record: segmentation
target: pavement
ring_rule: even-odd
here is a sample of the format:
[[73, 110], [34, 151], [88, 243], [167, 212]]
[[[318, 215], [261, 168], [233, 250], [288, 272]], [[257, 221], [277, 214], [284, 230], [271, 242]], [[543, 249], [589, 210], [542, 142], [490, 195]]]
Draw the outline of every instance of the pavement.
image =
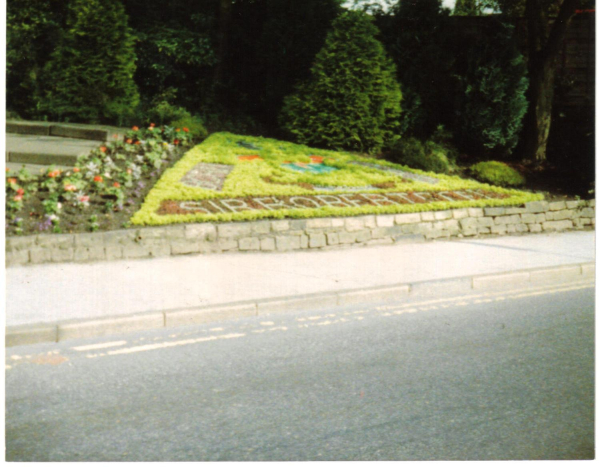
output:
[[419, 294], [430, 296], [547, 280], [563, 281], [594, 277], [595, 231], [575, 231], [562, 233], [438, 241], [365, 248], [279, 253], [242, 253], [180, 256], [160, 258], [91, 263], [66, 263], [11, 267], [6, 269], [6, 311], [7, 345], [104, 335], [157, 327], [191, 324], [301, 309], [325, 307], [351, 303], [401, 300], [402, 296]]

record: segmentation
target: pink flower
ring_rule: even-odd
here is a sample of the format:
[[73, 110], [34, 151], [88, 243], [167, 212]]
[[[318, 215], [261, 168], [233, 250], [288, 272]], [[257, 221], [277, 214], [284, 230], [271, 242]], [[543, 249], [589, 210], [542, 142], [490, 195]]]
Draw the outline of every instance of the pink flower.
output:
[[21, 201], [23, 197], [23, 195], [21, 194], [17, 194], [19, 195], [14, 196], [13, 200], [16, 201]]
[[72, 184], [65, 184], [64, 186], [64, 190], [67, 191], [76, 191], [77, 189], [78, 188], [74, 185]]

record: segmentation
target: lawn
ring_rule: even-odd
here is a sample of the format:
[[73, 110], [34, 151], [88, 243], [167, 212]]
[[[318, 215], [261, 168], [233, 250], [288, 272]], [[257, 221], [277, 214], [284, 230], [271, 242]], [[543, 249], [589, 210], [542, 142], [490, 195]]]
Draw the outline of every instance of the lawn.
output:
[[139, 225], [160, 225], [185, 222], [219, 222], [252, 220], [264, 218], [300, 218], [412, 212], [467, 207], [517, 205], [530, 201], [542, 199], [543, 195], [493, 186], [453, 176], [424, 172], [382, 160], [345, 152], [323, 150], [272, 139], [237, 135], [229, 133], [215, 133], [202, 143], [192, 148], [171, 168], [166, 170], [146, 197], [140, 209], [131, 217], [131, 223]]

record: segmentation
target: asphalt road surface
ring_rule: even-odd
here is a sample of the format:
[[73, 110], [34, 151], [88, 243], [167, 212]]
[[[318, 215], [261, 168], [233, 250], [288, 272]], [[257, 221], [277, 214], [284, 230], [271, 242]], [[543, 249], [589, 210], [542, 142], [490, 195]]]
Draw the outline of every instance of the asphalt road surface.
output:
[[394, 305], [350, 307], [314, 312], [292, 313], [199, 326], [150, 331], [116, 337], [9, 348], [6, 353], [6, 458], [10, 461], [164, 461], [443, 460], [594, 459], [594, 288], [590, 281], [515, 291], [436, 299], [415, 299]]

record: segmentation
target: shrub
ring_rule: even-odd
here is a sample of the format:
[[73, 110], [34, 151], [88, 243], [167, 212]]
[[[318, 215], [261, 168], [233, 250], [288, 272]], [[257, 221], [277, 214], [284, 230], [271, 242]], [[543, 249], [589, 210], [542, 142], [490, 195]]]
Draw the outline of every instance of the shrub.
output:
[[442, 173], [449, 173], [453, 168], [454, 163], [449, 157], [449, 149], [433, 141], [422, 142], [414, 137], [410, 137], [397, 142], [392, 150], [386, 156], [390, 161], [405, 165], [409, 167], [431, 172]]
[[208, 132], [201, 118], [197, 116], [193, 116], [189, 115], [170, 122], [170, 127], [181, 128], [187, 128], [192, 139], [195, 140], [203, 140], [208, 136]]
[[510, 153], [517, 143], [527, 105], [525, 94], [528, 84], [525, 61], [516, 44], [512, 26], [492, 22], [485, 27], [481, 36], [466, 38], [462, 56], [457, 65], [458, 82], [453, 127], [457, 145], [466, 152], [496, 154], [501, 157]]
[[282, 126], [301, 143], [334, 148], [344, 148], [375, 153], [398, 137], [401, 91], [395, 77], [395, 67], [386, 55], [382, 45], [375, 37], [378, 32], [369, 16], [359, 11], [349, 11], [336, 19], [323, 47], [316, 57], [309, 81], [300, 85], [295, 93], [285, 99], [281, 120]]
[[476, 179], [485, 183], [501, 186], [520, 186], [524, 184], [525, 180], [524, 176], [514, 169], [502, 162], [494, 161], [478, 162], [470, 168], [471, 172]]
[[139, 101], [139, 96], [133, 78], [135, 70], [135, 56], [133, 46], [133, 38], [127, 25], [127, 19], [121, 0], [73, 0], [69, 5], [67, 27], [60, 44], [54, 52], [48, 65], [45, 76], [46, 83], [45, 98], [42, 103], [42, 108], [53, 117], [63, 120], [116, 123], [122, 125], [133, 112]]

